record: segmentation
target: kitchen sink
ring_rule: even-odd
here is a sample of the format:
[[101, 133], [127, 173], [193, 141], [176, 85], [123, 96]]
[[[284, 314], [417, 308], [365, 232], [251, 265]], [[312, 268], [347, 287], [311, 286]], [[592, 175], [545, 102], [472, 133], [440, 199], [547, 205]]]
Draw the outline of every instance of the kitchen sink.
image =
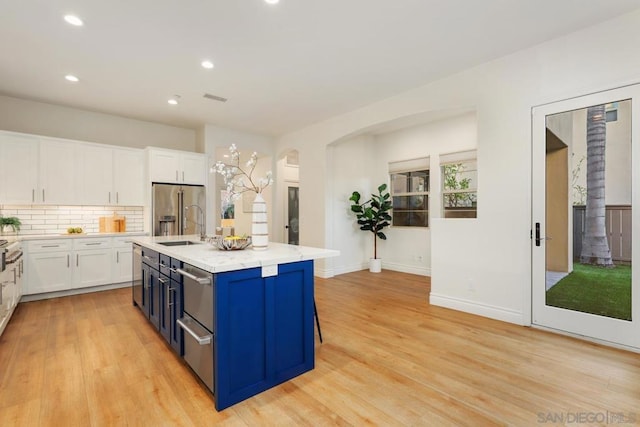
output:
[[180, 246], [193, 245], [197, 245], [202, 244], [201, 242], [189, 241], [169, 241], [165, 242], [157, 242], [157, 244], [167, 246]]

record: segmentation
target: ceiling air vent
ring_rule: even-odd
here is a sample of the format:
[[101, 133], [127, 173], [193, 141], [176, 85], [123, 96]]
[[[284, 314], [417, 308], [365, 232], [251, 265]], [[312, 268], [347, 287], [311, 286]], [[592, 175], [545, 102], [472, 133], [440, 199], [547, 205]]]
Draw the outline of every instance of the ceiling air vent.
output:
[[227, 101], [227, 98], [225, 98], [211, 94], [205, 92], [204, 97], [205, 98], [216, 101], [225, 102]]

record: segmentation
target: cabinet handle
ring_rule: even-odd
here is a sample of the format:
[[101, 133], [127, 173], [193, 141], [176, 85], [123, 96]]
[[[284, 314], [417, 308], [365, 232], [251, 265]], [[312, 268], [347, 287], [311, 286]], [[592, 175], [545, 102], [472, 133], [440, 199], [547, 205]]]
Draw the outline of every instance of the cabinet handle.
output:
[[117, 259], [117, 263], [119, 263], [119, 252], [116, 252]]
[[0, 283], [0, 306], [4, 305], [3, 304], [3, 291], [4, 283]]
[[14, 277], [13, 282], [15, 284], [17, 284], [17, 268], [12, 269]]
[[168, 285], [166, 295], [166, 299], [167, 303], [166, 304], [168, 310], [170, 308], [172, 304], [170, 302], [170, 285], [169, 287]]
[[116, 192], [116, 204], [120, 203], [119, 202], [119, 194], [120, 193]]
[[42, 245], [41, 248], [52, 248], [59, 247], [59, 245]]
[[185, 179], [185, 173], [186, 172], [182, 171], [182, 179], [183, 183]]
[[76, 265], [78, 268], [79, 264], [79, 254], [76, 254]]
[[35, 189], [32, 189], [32, 202], [35, 202]]
[[102, 242], [95, 242], [91, 243], [85, 243], [85, 246], [91, 246], [102, 245]]
[[42, 189], [42, 200], [44, 203], [45, 199], [45, 189]]
[[168, 280], [161, 277], [159, 277], [158, 280], [161, 284], [164, 284], [168, 282]]
[[111, 192], [108, 192], [108, 202], [110, 205], [111, 201]]
[[178, 170], [176, 170], [176, 181], [178, 181]]
[[68, 253], [67, 258], [67, 266], [69, 269], [70, 265], [70, 256]]

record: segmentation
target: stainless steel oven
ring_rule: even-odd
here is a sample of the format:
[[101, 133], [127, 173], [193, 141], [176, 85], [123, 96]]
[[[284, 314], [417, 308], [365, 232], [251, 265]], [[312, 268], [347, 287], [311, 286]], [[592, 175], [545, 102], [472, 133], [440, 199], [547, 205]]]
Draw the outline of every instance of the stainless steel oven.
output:
[[183, 276], [183, 302], [184, 316], [177, 320], [177, 324], [184, 332], [184, 359], [212, 393], [215, 393], [214, 386], [214, 341], [213, 337], [214, 323], [214, 283], [212, 274], [185, 263], [183, 268], [179, 268], [175, 271]]

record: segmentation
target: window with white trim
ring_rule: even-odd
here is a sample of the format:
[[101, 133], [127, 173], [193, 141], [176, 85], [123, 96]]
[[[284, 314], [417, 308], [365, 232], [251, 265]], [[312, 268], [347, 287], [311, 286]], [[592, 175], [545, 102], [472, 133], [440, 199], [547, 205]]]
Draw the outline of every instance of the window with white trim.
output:
[[389, 163], [389, 169], [391, 186], [392, 208], [392, 226], [428, 227], [429, 219], [429, 157], [421, 158], [398, 162]]
[[444, 154], [440, 156], [441, 177], [442, 187], [442, 218], [477, 218], [477, 169], [476, 150]]

